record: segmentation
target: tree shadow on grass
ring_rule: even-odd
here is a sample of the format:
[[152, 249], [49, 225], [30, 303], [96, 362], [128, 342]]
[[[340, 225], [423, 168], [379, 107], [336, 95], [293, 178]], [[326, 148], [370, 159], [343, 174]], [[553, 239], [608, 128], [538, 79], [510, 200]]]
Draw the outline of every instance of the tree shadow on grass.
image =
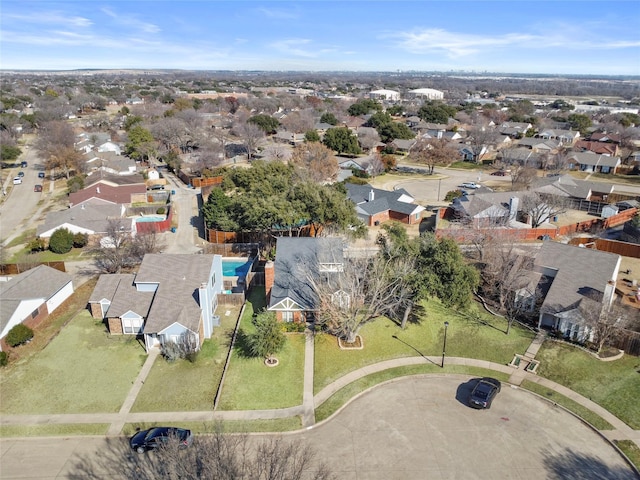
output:
[[600, 458], [582, 453], [577, 453], [567, 449], [559, 451], [544, 451], [543, 455], [545, 459], [544, 464], [548, 473], [547, 478], [554, 479], [593, 480], [633, 480], [638, 478], [635, 472], [629, 467], [624, 467], [617, 465], [610, 465], [606, 463]]
[[251, 352], [249, 335], [241, 328], [239, 328], [237, 333], [234, 346], [239, 357], [246, 358], [253, 358], [254, 356]]

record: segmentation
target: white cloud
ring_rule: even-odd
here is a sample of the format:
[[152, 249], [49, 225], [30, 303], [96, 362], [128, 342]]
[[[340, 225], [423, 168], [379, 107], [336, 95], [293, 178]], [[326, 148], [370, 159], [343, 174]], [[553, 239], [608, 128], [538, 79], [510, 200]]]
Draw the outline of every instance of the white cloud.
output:
[[275, 9], [263, 7], [256, 10], [267, 18], [278, 19], [282, 19], [289, 20], [298, 19], [300, 16], [299, 12], [292, 10]]
[[141, 21], [129, 15], [120, 15], [108, 8], [104, 7], [99, 9], [106, 15], [112, 18], [119, 25], [139, 30], [145, 33], [157, 33], [161, 31], [160, 27], [154, 24]]
[[269, 46], [287, 55], [306, 57], [310, 58], [316, 56], [316, 52], [300, 48], [301, 45], [305, 45], [310, 44], [311, 41], [308, 39], [297, 39], [293, 38], [291, 39], [286, 39], [274, 42]]
[[564, 28], [557, 24], [552, 28], [547, 28], [548, 33], [529, 34], [525, 33], [508, 33], [500, 35], [490, 35], [468, 34], [449, 31], [442, 29], [426, 29], [387, 35], [382, 38], [396, 38], [398, 46], [408, 52], [422, 54], [426, 53], [435, 54], [443, 54], [451, 58], [456, 58], [484, 52], [490, 53], [495, 50], [520, 48], [529, 49], [559, 48], [579, 50], [630, 48], [640, 46], [640, 41], [634, 40], [625, 41], [594, 38], [593, 32], [575, 28]]
[[59, 24], [67, 27], [71, 26], [76, 27], [88, 27], [94, 24], [89, 18], [77, 16], [69, 16], [56, 12], [33, 12], [28, 15], [11, 13], [5, 14], [5, 18], [15, 20], [26, 23], [37, 24]]

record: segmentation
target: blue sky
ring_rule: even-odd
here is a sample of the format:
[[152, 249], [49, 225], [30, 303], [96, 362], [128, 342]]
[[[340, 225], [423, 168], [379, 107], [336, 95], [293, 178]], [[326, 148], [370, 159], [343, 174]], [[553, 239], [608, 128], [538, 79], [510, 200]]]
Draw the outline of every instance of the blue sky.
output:
[[26, 1], [2, 0], [0, 8], [0, 69], [165, 68], [209, 70], [305, 70], [394, 71], [398, 70], [441, 71], [452, 70], [533, 73], [640, 75], [640, 1], [544, 1], [540, 0], [482, 1], [266, 1], [113, 1], [91, 0], [61, 1]]

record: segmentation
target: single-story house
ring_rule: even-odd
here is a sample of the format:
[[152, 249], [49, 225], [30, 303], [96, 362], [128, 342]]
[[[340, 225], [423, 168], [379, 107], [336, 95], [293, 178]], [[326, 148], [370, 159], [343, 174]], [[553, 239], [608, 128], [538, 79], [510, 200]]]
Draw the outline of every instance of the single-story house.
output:
[[535, 152], [540, 153], [548, 153], [555, 152], [561, 145], [559, 141], [533, 137], [525, 137], [527, 138], [520, 139], [517, 143], [518, 147], [528, 148]]
[[126, 208], [122, 205], [117, 205], [100, 201], [100, 204], [85, 203], [77, 205], [65, 210], [48, 213], [45, 218], [45, 222], [37, 227], [37, 236], [41, 238], [50, 238], [53, 233], [58, 229], [65, 228], [74, 234], [79, 233], [86, 234], [92, 236], [106, 234], [110, 221], [120, 219], [125, 231], [130, 232], [135, 231], [134, 220], [125, 218]]
[[146, 202], [147, 198], [147, 188], [142, 175], [137, 174], [131, 175], [104, 175], [104, 178], [100, 178], [100, 174], [95, 174], [87, 177], [86, 182], [93, 182], [83, 189], [69, 195], [69, 205], [72, 206], [85, 202], [91, 199], [100, 199], [115, 204], [121, 204], [128, 205], [135, 202]]
[[604, 142], [600, 142], [583, 140], [579, 140], [579, 141], [575, 143], [574, 148], [579, 151], [589, 151], [598, 154], [608, 155], [614, 157], [619, 156], [620, 152], [620, 148], [618, 144]]
[[342, 271], [344, 264], [344, 245], [342, 239], [327, 237], [278, 237], [276, 247], [276, 257], [275, 262], [268, 262], [265, 266], [265, 282], [268, 310], [275, 312], [279, 321], [290, 322], [302, 322], [313, 321], [314, 315], [318, 308], [318, 297], [309, 280], [309, 275], [321, 274], [330, 277], [337, 272]]
[[406, 190], [402, 189], [391, 191], [373, 188], [369, 185], [358, 185], [347, 183], [345, 186], [347, 190], [347, 196], [356, 206], [356, 212], [358, 216], [366, 225], [371, 226], [377, 225], [388, 220], [396, 220], [408, 224], [415, 224], [420, 222], [425, 207], [413, 203], [414, 199]]
[[13, 277], [3, 277], [0, 282], [0, 351], [4, 346], [2, 341], [15, 325], [22, 323], [32, 328], [36, 326], [73, 294], [74, 290], [72, 277], [68, 274], [44, 265], [41, 265]]
[[534, 270], [541, 275], [541, 281], [547, 282], [546, 294], [540, 308], [538, 328], [549, 328], [560, 331], [569, 339], [581, 342], [593, 340], [593, 327], [584, 316], [585, 311], [603, 311], [610, 308], [614, 298], [616, 281], [621, 261], [620, 255], [546, 240], [534, 258]]
[[136, 276], [118, 275], [101, 275], [89, 302], [92, 316], [105, 319], [112, 334], [143, 334], [147, 352], [168, 342], [188, 341], [199, 348], [205, 339], [211, 338], [214, 326], [219, 326], [219, 316], [214, 314], [218, 303], [217, 295], [223, 292], [222, 256], [218, 255], [148, 254], [144, 258]]
[[543, 139], [552, 140], [556, 140], [565, 145], [573, 145], [580, 137], [580, 132], [571, 130], [559, 129], [543, 129], [536, 134], [536, 137]]
[[621, 158], [589, 152], [573, 152], [567, 156], [567, 160], [572, 168], [576, 167], [582, 171], [601, 173], [608, 174], [608, 173], [615, 174], [618, 168], [621, 164]]
[[500, 134], [508, 136], [514, 138], [520, 138], [524, 137], [529, 130], [534, 127], [529, 123], [523, 122], [504, 122], [497, 129]]

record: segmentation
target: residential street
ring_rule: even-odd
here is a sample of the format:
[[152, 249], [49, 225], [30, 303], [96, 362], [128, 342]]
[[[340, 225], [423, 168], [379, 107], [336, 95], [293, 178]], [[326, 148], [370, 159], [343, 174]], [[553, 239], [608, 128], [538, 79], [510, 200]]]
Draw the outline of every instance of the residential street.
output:
[[[339, 480], [414, 479], [506, 479], [575, 478], [632, 480], [638, 478], [618, 454], [603, 438], [567, 412], [523, 390], [505, 384], [490, 410], [473, 410], [464, 404], [470, 388], [469, 375], [431, 375], [405, 377], [377, 387], [359, 396], [334, 417], [306, 431], [283, 435], [289, 441], [312, 445], [316, 458], [328, 461]], [[3, 480], [92, 478], [97, 479], [132, 478], [128, 462], [137, 455], [131, 452], [124, 437], [73, 437], [69, 438], [28, 438], [0, 440], [0, 476]], [[259, 439], [269, 435], [255, 435]]]

